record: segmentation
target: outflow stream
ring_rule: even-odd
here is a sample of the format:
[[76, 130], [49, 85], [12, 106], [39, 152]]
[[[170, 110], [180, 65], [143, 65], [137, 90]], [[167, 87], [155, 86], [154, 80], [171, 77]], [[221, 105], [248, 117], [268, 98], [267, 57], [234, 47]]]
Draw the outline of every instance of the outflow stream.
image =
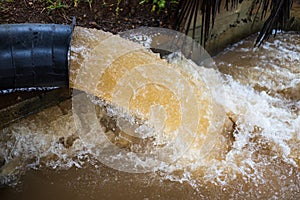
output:
[[2, 199], [32, 199], [36, 198], [51, 199], [55, 198], [92, 199], [229, 199], [300, 199], [300, 35], [295, 33], [281, 33], [268, 41], [259, 48], [253, 48], [254, 35], [226, 49], [214, 58], [215, 67], [200, 67], [191, 61], [182, 57], [180, 53], [169, 56], [169, 63], [140, 45], [101, 31], [75, 27], [72, 45], [70, 75], [70, 85], [75, 89], [72, 99], [25, 118], [1, 130], [0, 147], [0, 155], [4, 164], [1, 169], [0, 179], [2, 185], [8, 185], [0, 190]]

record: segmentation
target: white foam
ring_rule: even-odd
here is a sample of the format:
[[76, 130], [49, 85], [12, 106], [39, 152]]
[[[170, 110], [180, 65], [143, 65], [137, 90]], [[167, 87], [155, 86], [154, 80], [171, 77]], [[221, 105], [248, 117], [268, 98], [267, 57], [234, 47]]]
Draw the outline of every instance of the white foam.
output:
[[[192, 78], [205, 80], [212, 91], [213, 96], [235, 123], [234, 141], [224, 158], [207, 160], [198, 158], [199, 150], [196, 145], [192, 146], [181, 159], [176, 162], [157, 161], [148, 157], [144, 159], [131, 152], [121, 152], [114, 157], [110, 161], [121, 159], [130, 160], [133, 166], [138, 169], [154, 166], [153, 171], [163, 174], [163, 178], [173, 181], [187, 182], [196, 188], [201, 187], [207, 183], [217, 185], [227, 190], [230, 184], [236, 180], [236, 188], [241, 180], [244, 185], [252, 184], [256, 187], [255, 192], [259, 191], [258, 195], [262, 195], [263, 188], [256, 189], [264, 183], [266, 188], [272, 189], [271, 180], [276, 184], [275, 190], [285, 185], [287, 187], [273, 196], [277, 198], [293, 187], [299, 190], [299, 185], [292, 186], [299, 178], [295, 180], [289, 177], [299, 175], [299, 171], [292, 170], [299, 168], [297, 159], [300, 158], [298, 145], [300, 138], [300, 119], [299, 112], [300, 104], [299, 100], [292, 101], [277, 95], [271, 95], [268, 90], [255, 90], [256, 84], [276, 92], [288, 88], [296, 89], [300, 82], [299, 71], [300, 47], [288, 41], [282, 41], [286, 37], [290, 39], [300, 37], [287, 35], [275, 41], [266, 43], [261, 47], [268, 50], [271, 54], [259, 54], [260, 49], [252, 49], [248, 47], [243, 47], [241, 52], [256, 52], [261, 59], [261, 65], [254, 66], [255, 70], [261, 72], [261, 76], [253, 76], [243, 82], [230, 75], [223, 76], [221, 81], [222, 89], [222, 96], [218, 90], [220, 85], [214, 85], [214, 76], [219, 73], [213, 69], [200, 68], [197, 70], [186, 65], [186, 70], [191, 70]], [[80, 168], [86, 160], [90, 161], [106, 153], [98, 149], [97, 145], [106, 145], [107, 139], [99, 137], [99, 129], [93, 129], [93, 123], [89, 134], [90, 143], [77, 139], [71, 148], [66, 148], [63, 144], [58, 142], [62, 135], [67, 136], [76, 130], [65, 128], [63, 124], [67, 123], [71, 127], [75, 127], [70, 114], [69, 118], [64, 118], [64, 123], [59, 124], [57, 119], [51, 124], [44, 124], [40, 121], [31, 121], [26, 119], [7, 128], [2, 130], [2, 134], [9, 138], [0, 140], [0, 156], [4, 157], [7, 163], [19, 158], [31, 160], [27, 167], [37, 167], [42, 164], [54, 168], [69, 168], [73, 166]], [[134, 124], [134, 120], [125, 112], [114, 107], [107, 107], [108, 113], [111, 117], [121, 117]], [[136, 131], [143, 134], [141, 138], [155, 136], [147, 126], [139, 126]], [[280, 66], [277, 61], [268, 60], [279, 57], [284, 59], [285, 67]], [[244, 40], [227, 50], [233, 51], [241, 45], [246, 45]], [[103, 106], [104, 102], [91, 99], [94, 103]], [[295, 111], [291, 111], [289, 105], [295, 106]], [[243, 68], [237, 68], [234, 70], [243, 70]], [[263, 68], [268, 64], [269, 68]]]

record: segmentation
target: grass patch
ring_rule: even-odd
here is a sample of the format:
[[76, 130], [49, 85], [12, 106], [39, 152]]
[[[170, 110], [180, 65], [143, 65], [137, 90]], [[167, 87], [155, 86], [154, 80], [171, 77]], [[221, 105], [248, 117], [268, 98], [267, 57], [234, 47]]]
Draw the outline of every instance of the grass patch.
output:
[[[159, 12], [164, 9], [166, 8], [166, 6], [167, 0], [141, 0], [140, 3], [140, 4], [144, 4], [147, 3], [152, 4], [152, 7], [151, 12], [157, 11]], [[171, 4], [172, 3], [177, 4], [179, 3], [179, 0], [169, 0]]]
[[52, 11], [59, 9], [65, 8], [69, 8], [69, 5], [62, 3], [61, 0], [55, 0], [57, 1], [51, 0], [46, 0], [47, 5], [48, 3], [47, 9], [49, 13]]

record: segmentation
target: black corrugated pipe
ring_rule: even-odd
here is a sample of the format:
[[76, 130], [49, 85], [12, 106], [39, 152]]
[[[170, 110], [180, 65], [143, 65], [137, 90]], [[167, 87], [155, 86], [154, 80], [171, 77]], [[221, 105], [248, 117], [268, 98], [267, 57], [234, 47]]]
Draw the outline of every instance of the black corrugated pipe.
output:
[[72, 34], [75, 23], [75, 19], [74, 18], [72, 25], [44, 24], [4, 24], [0, 25], [0, 90], [34, 87], [60, 87], [69, 85], [69, 53]]

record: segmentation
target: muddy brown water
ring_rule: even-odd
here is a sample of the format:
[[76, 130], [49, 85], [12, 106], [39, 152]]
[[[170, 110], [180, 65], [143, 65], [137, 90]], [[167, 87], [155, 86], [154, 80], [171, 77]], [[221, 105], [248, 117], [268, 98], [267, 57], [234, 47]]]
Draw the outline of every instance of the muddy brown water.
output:
[[[123, 155], [131, 159], [129, 164], [122, 160], [116, 164], [131, 167], [130, 163], [138, 163], [136, 173], [117, 170], [117, 166], [108, 167], [103, 159], [102, 154], [112, 156], [111, 152], [105, 151], [106, 142], [101, 139], [99, 131], [94, 133], [94, 122], [80, 124], [88, 129], [83, 135], [75, 124], [74, 106], [74, 98], [30, 116], [1, 130], [0, 153], [5, 162], [1, 169], [0, 179], [3, 186], [0, 190], [1, 199], [300, 199], [300, 193], [300, 35], [296, 33], [279, 33], [277, 37], [267, 42], [260, 48], [253, 48], [254, 35], [226, 49], [214, 58], [218, 69], [202, 69], [196, 73], [204, 77], [198, 83], [204, 80], [208, 86], [204, 88], [204, 94], [209, 100], [202, 99], [197, 103], [206, 102], [208, 110], [215, 106], [221, 106], [222, 110], [214, 110], [217, 114], [207, 114], [208, 125], [199, 132], [200, 136], [176, 162], [168, 162], [168, 160], [150, 160], [142, 161], [128, 153], [128, 147], [135, 150], [130, 137], [125, 135], [116, 125], [118, 123], [100, 112], [99, 121], [102, 127], [101, 134], [106, 136], [112, 144], [127, 150]], [[77, 64], [81, 65], [89, 57], [90, 49], [80, 50], [80, 41], [73, 51]], [[90, 88], [90, 82], [84, 76], [79, 82], [78, 89], [89, 89], [92, 94], [101, 95], [97, 87]], [[222, 92], [210, 92], [215, 88], [210, 81], [215, 77], [211, 75], [215, 71], [221, 71], [220, 80], [214, 84], [221, 84]], [[97, 46], [93, 41], [99, 37], [110, 37], [110, 35], [97, 32], [93, 33], [83, 29], [88, 34], [94, 34], [82, 41]], [[208, 134], [216, 138], [212, 145], [201, 139], [206, 129]], [[88, 121], [92, 117], [84, 105], [80, 105], [78, 109], [82, 109], [83, 117]], [[165, 138], [154, 138], [162, 143], [173, 140], [172, 135]], [[209, 149], [207, 157], [201, 157], [203, 145]], [[151, 166], [156, 161], [151, 171], [143, 172], [140, 168]], [[214, 127], [214, 123], [221, 119], [222, 122]], [[70, 73], [77, 74], [76, 68]], [[151, 148], [156, 147], [150, 143]], [[170, 152], [170, 157], [175, 153]]]

